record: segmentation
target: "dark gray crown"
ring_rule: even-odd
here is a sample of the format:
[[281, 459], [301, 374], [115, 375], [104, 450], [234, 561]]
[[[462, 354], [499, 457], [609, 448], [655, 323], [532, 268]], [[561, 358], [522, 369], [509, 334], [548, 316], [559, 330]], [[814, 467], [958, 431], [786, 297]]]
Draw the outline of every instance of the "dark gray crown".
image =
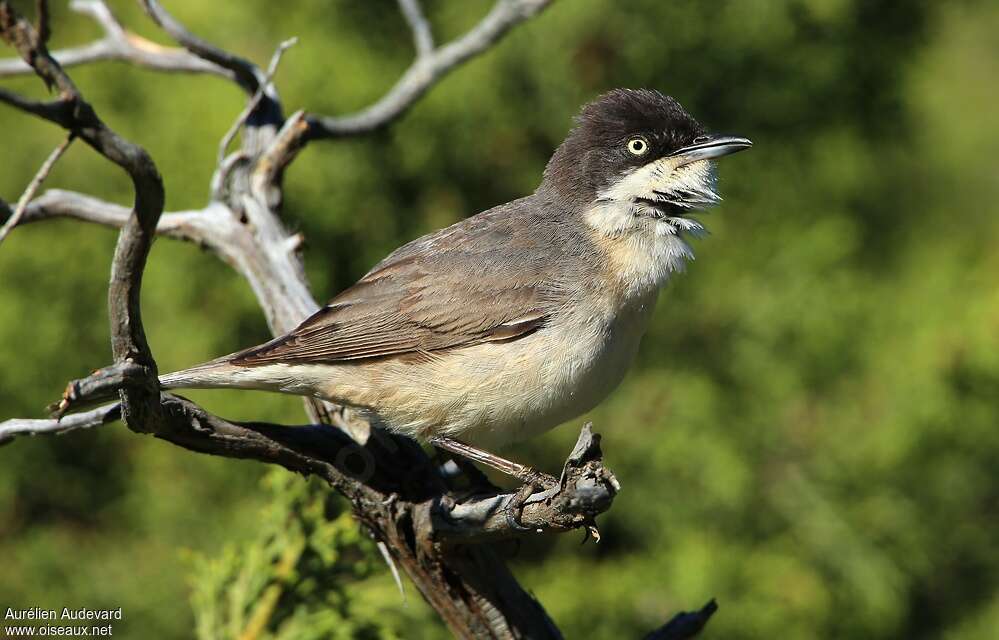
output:
[[[542, 188], [572, 200], [592, 200], [601, 189], [615, 180], [627, 169], [653, 161], [692, 142], [706, 131], [676, 100], [657, 91], [646, 89], [614, 89], [584, 106], [575, 120], [575, 125], [563, 143], [556, 151], [546, 167]], [[627, 139], [636, 135], [644, 136], [651, 146], [651, 153], [638, 159], [626, 152]]]

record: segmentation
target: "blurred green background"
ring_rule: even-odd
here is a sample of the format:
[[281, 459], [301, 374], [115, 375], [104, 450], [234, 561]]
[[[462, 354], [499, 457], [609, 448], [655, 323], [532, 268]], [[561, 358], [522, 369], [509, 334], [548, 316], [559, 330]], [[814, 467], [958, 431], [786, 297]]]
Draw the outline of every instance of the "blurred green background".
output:
[[[558, 0], [548, 11], [445, 80], [390, 130], [369, 137], [311, 145], [287, 173], [287, 223], [307, 236], [307, 268], [318, 299], [331, 297], [401, 242], [532, 190], [580, 104], [613, 87], [653, 87], [673, 95], [710, 128], [752, 138], [756, 148], [721, 164], [722, 205], [705, 219], [713, 235], [696, 243], [697, 261], [665, 291], [638, 361], [621, 388], [590, 415], [624, 489], [601, 523], [604, 541], [583, 546], [573, 534], [508, 547], [515, 570], [571, 638], [636, 638], [673, 614], [716, 596], [721, 606], [708, 638], [995, 638], [999, 624], [999, 223], [999, 4], [990, 1], [906, 2], [855, 0]], [[210, 606], [237, 572], [270, 565], [262, 549], [289, 531], [319, 531], [330, 544], [316, 556], [337, 569], [337, 617], [322, 634], [311, 624], [283, 628], [284, 637], [446, 637], [446, 633], [409, 584], [405, 604], [366, 538], [343, 517], [324, 529], [314, 499], [309, 524], [288, 528], [288, 505], [306, 483], [253, 463], [199, 456], [115, 426], [87, 432], [18, 441], [0, 451], [0, 606], [124, 607], [115, 635], [181, 640], [210, 627]], [[115, 232], [61, 220], [18, 228], [0, 248], [0, 417], [38, 416], [66, 382], [110, 361], [104, 292]], [[280, 39], [298, 35], [277, 76], [286, 108], [337, 114], [364, 106], [389, 88], [412, 57], [411, 37], [391, 0], [211, 3], [169, 0], [166, 7], [207, 39], [264, 64]], [[150, 149], [166, 179], [168, 210], [203, 206], [218, 140], [244, 104], [238, 89], [214, 78], [158, 74], [108, 62], [72, 70], [71, 74], [110, 126]], [[162, 239], [154, 248], [144, 285], [144, 319], [162, 371], [177, 369], [266, 339], [266, 325], [246, 284], [216, 258], [191, 246]], [[62, 133], [43, 122], [0, 107], [0, 195], [13, 202]], [[130, 188], [125, 176], [77, 143], [46, 182], [128, 204]], [[249, 391], [190, 394], [227, 418], [298, 422], [303, 418], [298, 400]], [[424, 0], [440, 42], [464, 32], [489, 9], [486, 0]], [[508, 453], [554, 471], [574, 443], [581, 419]], [[54, 2], [54, 47], [98, 38], [95, 25]], [[125, 24], [165, 43], [131, 2], [111, 2]], [[41, 96], [40, 81], [5, 79], [2, 86]]]

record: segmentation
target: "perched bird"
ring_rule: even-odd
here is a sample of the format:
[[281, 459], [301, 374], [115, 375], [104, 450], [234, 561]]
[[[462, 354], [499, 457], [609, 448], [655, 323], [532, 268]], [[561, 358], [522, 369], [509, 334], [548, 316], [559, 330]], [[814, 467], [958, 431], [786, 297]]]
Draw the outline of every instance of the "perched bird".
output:
[[686, 237], [700, 235], [705, 228], [689, 215], [719, 202], [712, 159], [751, 147], [746, 138], [711, 135], [673, 99], [656, 91], [616, 89], [583, 107], [570, 133], [551, 158], [535, 193], [485, 211], [402, 246], [290, 333], [261, 345], [161, 378], [163, 388], [249, 388], [313, 396], [363, 410], [379, 427], [439, 444], [493, 448], [546, 431], [593, 408], [619, 384], [637, 351], [662, 285], [693, 256]]

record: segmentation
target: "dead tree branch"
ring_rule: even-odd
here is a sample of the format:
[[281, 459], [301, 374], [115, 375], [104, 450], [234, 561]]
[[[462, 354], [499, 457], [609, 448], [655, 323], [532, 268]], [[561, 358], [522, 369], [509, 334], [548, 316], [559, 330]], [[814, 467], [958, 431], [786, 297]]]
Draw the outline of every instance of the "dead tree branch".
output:
[[648, 634], [643, 640], [687, 640], [698, 635], [719, 607], [713, 599], [696, 612], [682, 612], [677, 614], [664, 626]]
[[434, 41], [430, 24], [424, 15], [419, 0], [398, 0], [400, 9], [408, 24], [413, 34], [415, 48], [418, 57], [424, 57], [430, 55], [434, 49]]
[[[371, 530], [456, 636], [464, 638], [560, 638], [560, 634], [539, 603], [520, 587], [497, 554], [483, 541], [591, 526], [596, 516], [609, 508], [619, 485], [602, 463], [598, 438], [585, 427], [556, 487], [528, 497], [517, 527], [506, 511], [515, 494], [496, 492], [462, 498], [417, 443], [376, 430], [337, 429], [338, 408], [316, 401], [306, 402], [312, 425], [298, 427], [231, 422], [208, 413], [190, 401], [158, 390], [156, 363], [143, 331], [138, 294], [149, 249], [156, 233], [205, 245], [250, 283], [273, 333], [285, 333], [318, 308], [306, 281], [299, 252], [302, 237], [287, 232], [281, 221], [283, 171], [309, 141], [363, 134], [392, 123], [449, 72], [496, 43], [509, 30], [543, 10], [552, 0], [498, 0], [483, 20], [459, 39], [438, 48], [417, 0], [400, 0], [400, 8], [412, 31], [417, 54], [412, 66], [384, 97], [360, 113], [339, 117], [308, 115], [302, 110], [285, 119], [273, 77], [283, 44], [267, 71], [194, 35], [155, 0], [138, 0], [152, 19], [184, 49], [165, 49], [128, 33], [100, 0], [75, 0], [73, 7], [100, 22], [106, 38], [85, 47], [50, 54], [47, 49], [48, 7], [40, 1], [38, 29], [16, 13], [7, 0], [0, 0], [0, 33], [25, 63], [0, 62], [0, 76], [32, 70], [58, 93], [54, 100], [37, 101], [0, 89], [0, 101], [61, 126], [122, 168], [132, 180], [135, 196], [131, 209], [67, 190], [51, 190], [12, 212], [9, 227], [62, 216], [122, 228], [113, 261], [109, 298], [113, 365], [70, 385], [58, 410], [75, 410], [118, 393], [120, 402], [48, 420], [9, 420], [0, 424], [0, 444], [18, 437], [103, 425], [120, 417], [129, 428], [197, 452], [256, 460], [320, 477], [350, 501], [356, 518]], [[142, 147], [123, 139], [103, 123], [66, 74], [59, 60], [69, 65], [110, 58], [162, 70], [210, 73], [233, 81], [247, 94], [248, 104], [231, 131], [246, 127], [238, 150], [223, 160], [212, 178], [211, 201], [201, 210], [163, 214], [164, 188], [154, 162]], [[226, 151], [235, 132], [223, 136], [220, 155]]]
[[0, 228], [0, 244], [22, 218], [27, 208], [28, 204], [34, 196], [41, 184], [51, 171], [55, 164], [72, 142], [75, 136], [72, 131], [67, 137], [49, 156], [40, 168], [25, 190], [7, 221]]
[[196, 57], [230, 71], [234, 80], [248, 95], [252, 95], [263, 82], [263, 74], [256, 65], [248, 60], [225, 51], [196, 36], [161, 6], [157, 0], [140, 0], [140, 3], [152, 20], [180, 45]]
[[281, 43], [273, 54], [262, 83], [257, 88], [247, 105], [221, 140], [217, 156], [217, 164], [221, 167], [224, 161], [226, 152], [239, 130], [243, 126], [259, 104], [270, 85], [284, 52], [289, 48], [297, 43], [297, 38], [291, 38]]
[[[50, 219], [69, 218], [116, 228], [122, 228], [131, 216], [131, 209], [77, 192], [58, 189], [51, 189], [29, 203], [17, 224], [21, 226]], [[157, 224], [157, 234], [208, 246], [214, 237], [222, 236], [227, 227], [217, 222], [226, 219], [220, 214], [231, 215], [230, 211], [222, 205], [210, 204], [204, 209], [164, 213]], [[13, 211], [7, 211], [8, 215], [12, 215]]]
[[11, 419], [0, 423], [0, 446], [10, 443], [18, 436], [50, 435], [64, 433], [78, 429], [95, 427], [118, 421], [120, 417], [120, 406], [117, 402], [85, 412], [76, 413], [61, 419]]
[[[105, 33], [104, 38], [82, 46], [55, 51], [51, 55], [64, 68], [95, 62], [109, 60], [124, 61], [138, 66], [166, 72], [205, 73], [231, 79], [233, 75], [230, 70], [206, 61], [184, 50], [164, 47], [126, 30], [115, 17], [103, 0], [74, 0], [68, 4], [73, 11], [91, 17]], [[31, 66], [20, 59], [0, 60], [0, 77], [30, 74], [34, 72]]]
[[515, 26], [538, 14], [550, 4], [552, 0], [497, 0], [492, 10], [481, 22], [463, 36], [437, 49], [427, 46], [429, 29], [415, 2], [403, 2], [412, 6], [406, 13], [417, 42], [418, 55], [410, 67], [393, 87], [376, 103], [357, 113], [339, 117], [315, 116], [310, 119], [310, 135], [314, 138], [341, 137], [365, 133], [381, 128], [399, 117], [444, 76], [471, 58], [486, 51]]

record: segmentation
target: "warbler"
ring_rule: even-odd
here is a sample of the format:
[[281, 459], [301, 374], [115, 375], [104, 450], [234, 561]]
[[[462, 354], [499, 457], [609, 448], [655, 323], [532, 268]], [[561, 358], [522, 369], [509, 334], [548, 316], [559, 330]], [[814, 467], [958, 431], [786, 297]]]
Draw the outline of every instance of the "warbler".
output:
[[657, 91], [620, 89], [608, 92], [582, 108], [571, 131], [549, 160], [538, 188], [530, 195], [495, 207], [401, 246], [290, 333], [263, 344], [160, 378], [163, 388], [246, 388], [313, 396], [359, 409], [377, 426], [434, 443], [457, 441], [488, 450], [542, 433], [593, 408], [619, 384], [638, 350], [662, 286], [694, 256], [688, 240], [705, 232], [701, 222], [691, 215], [718, 203], [714, 159], [751, 147], [749, 139], [709, 134], [676, 100]]

